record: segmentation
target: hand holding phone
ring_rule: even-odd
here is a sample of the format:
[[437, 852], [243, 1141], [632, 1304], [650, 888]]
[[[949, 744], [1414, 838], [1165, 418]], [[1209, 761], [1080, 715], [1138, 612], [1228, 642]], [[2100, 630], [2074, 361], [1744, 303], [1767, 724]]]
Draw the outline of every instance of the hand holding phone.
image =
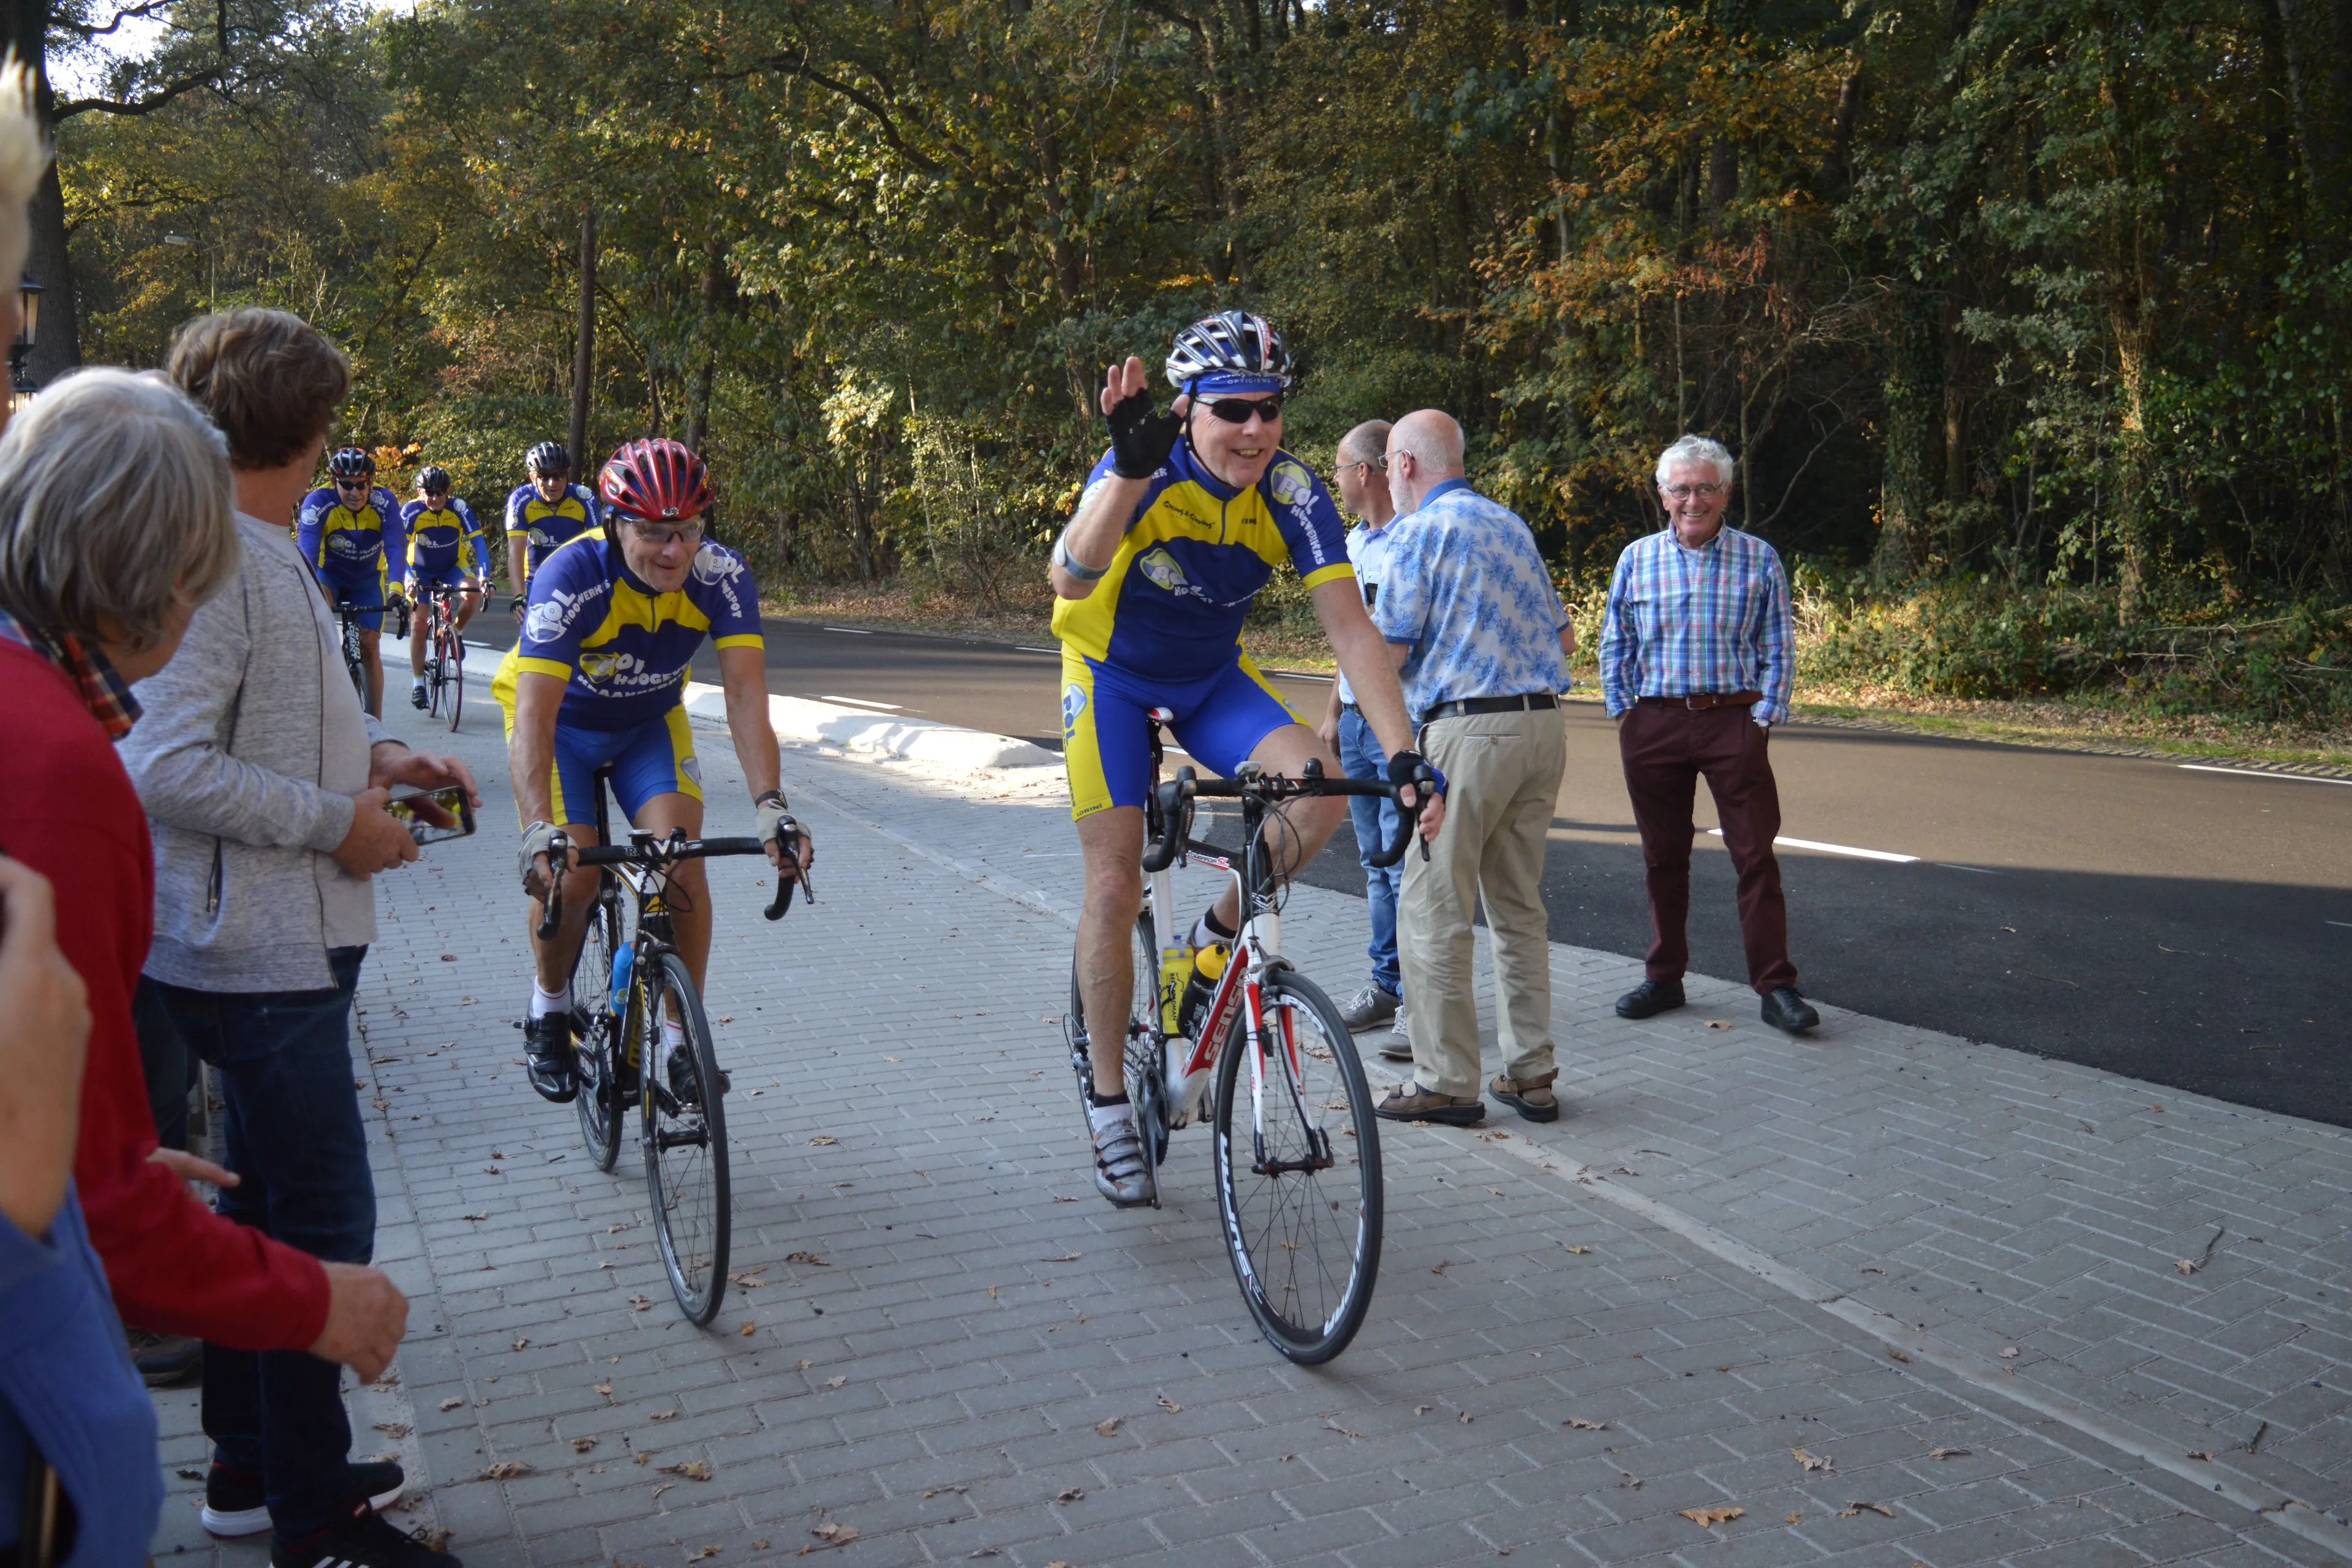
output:
[[466, 785], [451, 784], [436, 789], [404, 792], [391, 796], [383, 809], [408, 831], [414, 843], [419, 846], [469, 836], [476, 831], [476, 818]]

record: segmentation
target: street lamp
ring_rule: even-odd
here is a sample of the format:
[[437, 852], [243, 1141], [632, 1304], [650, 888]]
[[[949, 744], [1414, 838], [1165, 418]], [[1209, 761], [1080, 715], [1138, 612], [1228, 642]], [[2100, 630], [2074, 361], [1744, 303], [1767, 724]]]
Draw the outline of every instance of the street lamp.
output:
[[37, 389], [26, 368], [26, 361], [37, 340], [41, 287], [27, 275], [20, 280], [19, 294], [22, 322], [19, 333], [10, 346], [8, 359], [12, 389], [11, 407], [13, 411], [23, 411]]

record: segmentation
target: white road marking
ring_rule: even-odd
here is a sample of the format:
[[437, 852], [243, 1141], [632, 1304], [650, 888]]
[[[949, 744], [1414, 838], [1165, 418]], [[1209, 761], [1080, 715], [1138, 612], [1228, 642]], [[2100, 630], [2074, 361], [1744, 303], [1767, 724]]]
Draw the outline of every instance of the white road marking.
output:
[[1950, 863], [1933, 863], [1942, 868], [1956, 869], [1975, 874], [1999, 876], [2005, 873], [1990, 869]]
[[1045, 654], [1058, 654], [1060, 650], [1056, 648], [1051, 648], [1021, 645], [1015, 645], [1015, 650]]
[[2243, 778], [2341, 785], [2352, 785], [2351, 780], [2279, 773], [2251, 769], [2183, 763], [2176, 765], [2185, 770], [2220, 773]]
[[1272, 677], [1329, 683], [1336, 679], [1332, 675], [1309, 672], [1276, 669], [1261, 672]]
[[2342, 927], [2347, 929], [2352, 929], [2352, 922], [2334, 921], [2330, 920], [2325, 922], [2333, 926]]
[[[1785, 837], [1774, 839], [1775, 846], [1841, 855], [1892, 863], [1916, 863], [1921, 858], [1916, 856], [1831, 844]], [[1723, 837], [1723, 829], [1708, 829], [1709, 836]]]
[[871, 630], [863, 628], [854, 628], [840, 626], [827, 626], [821, 628], [828, 631], [851, 635], [874, 635]]
[[902, 710], [899, 705], [830, 694], [820, 694], [818, 700], [842, 703], [892, 711]]

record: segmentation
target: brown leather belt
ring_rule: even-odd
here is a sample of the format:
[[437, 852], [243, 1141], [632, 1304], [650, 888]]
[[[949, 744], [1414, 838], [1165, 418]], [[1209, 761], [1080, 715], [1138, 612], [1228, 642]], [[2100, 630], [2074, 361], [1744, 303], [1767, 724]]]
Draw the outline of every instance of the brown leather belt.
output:
[[1437, 704], [1421, 713], [1416, 728], [1450, 717], [1535, 710], [1556, 709], [1558, 698], [1549, 692], [1514, 696], [1464, 699]]
[[1760, 691], [1744, 690], [1728, 693], [1697, 693], [1682, 696], [1644, 696], [1638, 699], [1639, 703], [1695, 710], [1704, 710], [1725, 707], [1748, 706], [1762, 700], [1764, 696]]

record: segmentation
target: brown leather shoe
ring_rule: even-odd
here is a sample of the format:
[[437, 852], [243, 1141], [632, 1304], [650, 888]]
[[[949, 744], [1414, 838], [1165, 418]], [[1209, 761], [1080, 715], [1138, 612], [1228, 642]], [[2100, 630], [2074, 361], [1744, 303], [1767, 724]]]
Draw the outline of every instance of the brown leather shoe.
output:
[[1496, 1099], [1512, 1107], [1525, 1119], [1540, 1123], [1556, 1121], [1559, 1114], [1559, 1104], [1550, 1087], [1559, 1075], [1556, 1069], [1537, 1079], [1516, 1080], [1498, 1075], [1491, 1080], [1487, 1089]]
[[1377, 1117], [1393, 1121], [1439, 1123], [1455, 1126], [1474, 1126], [1484, 1121], [1484, 1101], [1476, 1096], [1462, 1099], [1426, 1089], [1410, 1080], [1395, 1089], [1373, 1109]]

